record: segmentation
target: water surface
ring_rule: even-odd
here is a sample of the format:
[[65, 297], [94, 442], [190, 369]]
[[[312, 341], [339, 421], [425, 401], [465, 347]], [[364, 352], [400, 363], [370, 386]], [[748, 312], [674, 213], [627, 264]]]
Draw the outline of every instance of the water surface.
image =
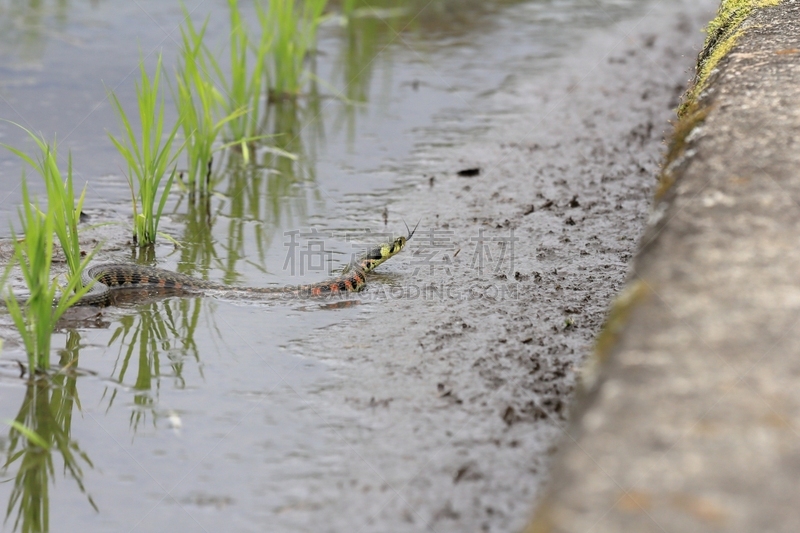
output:
[[[126, 246], [130, 193], [117, 155], [106, 135], [119, 129], [105, 94], [112, 89], [126, 106], [132, 106], [139, 58], [152, 68], [160, 50], [168, 69], [174, 66], [182, 14], [178, 3], [154, 1], [0, 2], [0, 116], [58, 140], [62, 156], [70, 149], [80, 184], [87, 183], [86, 211], [92, 222], [116, 222], [101, 232], [108, 258], [143, 261], [215, 280], [244, 285], [279, 285], [322, 280], [383, 232], [402, 232], [404, 213], [394, 209], [397, 200], [430, 180], [420, 169], [418, 155], [480, 138], [501, 114], [513, 115], [515, 106], [487, 106], [490, 97], [508, 90], [521, 78], [548, 76], [588, 33], [645, 10], [645, 1], [385, 2], [379, 11], [364, 8], [348, 24], [335, 15], [321, 29], [319, 52], [310, 65], [319, 81], [308, 88], [322, 95], [269, 107], [266, 130], [280, 135], [274, 143], [300, 156], [297, 162], [262, 154], [254, 165], [241, 166], [234, 155], [216, 162], [217, 193], [205, 205], [174, 194], [162, 229], [185, 245], [177, 250], [164, 239], [149, 256]], [[393, 302], [378, 298], [353, 299], [356, 305], [290, 301], [240, 301], [218, 298], [167, 298], [80, 317], [55, 334], [53, 361], [69, 369], [54, 382], [28, 384], [16, 378], [14, 359], [24, 359], [5, 316], [0, 419], [18, 419], [51, 437], [56, 446], [47, 454], [4, 432], [0, 447], [7, 461], [0, 499], [10, 502], [6, 531], [26, 526], [37, 530], [46, 515], [53, 530], [203, 531], [302, 530], [331, 509], [339, 483], [354, 446], [339, 437], [345, 426], [352, 433], [345, 408], [334, 418], [324, 392], [336, 387], [350, 348], [341, 342], [326, 344], [327, 332], [349, 328]], [[21, 165], [9, 152], [0, 151], [0, 233], [7, 236], [18, 203]], [[210, 45], [225, 57], [226, 2], [194, 1], [186, 5], [198, 23], [208, 14]], [[0, 122], [0, 142], [31, 150], [23, 131]], [[401, 258], [387, 262], [376, 284], [402, 284]], [[321, 240], [327, 253], [300, 255]], [[303, 262], [323, 258], [322, 269]], [[44, 193], [31, 175], [31, 190]], [[292, 234], [301, 247], [291, 247]]]

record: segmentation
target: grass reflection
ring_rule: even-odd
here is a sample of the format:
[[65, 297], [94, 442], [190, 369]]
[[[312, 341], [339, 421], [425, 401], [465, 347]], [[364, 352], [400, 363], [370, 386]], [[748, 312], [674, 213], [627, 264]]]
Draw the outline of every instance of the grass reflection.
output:
[[23, 60], [32, 61], [39, 60], [45, 51], [48, 36], [63, 31], [67, 24], [71, 3], [67, 0], [57, 0], [50, 2], [39, 0], [20, 1], [16, 0], [0, 0], [0, 40], [3, 44], [3, 49], [17, 51]]
[[[274, 133], [273, 144], [279, 151], [253, 149], [255, 160], [247, 163], [240, 152], [234, 149], [226, 151], [219, 171], [215, 174], [213, 181], [219, 192], [209, 197], [185, 195], [175, 208], [175, 217], [184, 223], [184, 229], [178, 271], [206, 278], [209, 268], [217, 268], [223, 271], [222, 280], [229, 284], [237, 282], [243, 260], [266, 273], [267, 252], [275, 236], [286, 227], [302, 225], [307, 218], [312, 202], [322, 202], [316, 183], [314, 156], [307, 153], [304, 140], [311, 136], [312, 152], [315, 146], [314, 140], [323, 137], [321, 122], [315, 118], [319, 115], [318, 98], [310, 98], [301, 103], [295, 100], [283, 100], [268, 106], [260, 128], [262, 132]], [[297, 154], [295, 158], [283, 157], [282, 152]], [[220, 231], [214, 232], [216, 225], [222, 225]], [[255, 251], [247, 250], [255, 244]]]
[[[257, 165], [244, 165], [239, 155], [234, 153], [228, 158], [227, 175], [225, 195], [227, 204], [224, 212], [228, 220], [227, 240], [223, 246], [226, 256], [222, 267], [225, 273], [224, 280], [227, 284], [236, 282], [237, 263], [247, 256], [245, 245], [252, 241], [256, 246], [257, 263], [250, 262], [266, 272], [266, 253], [277, 231], [284, 227], [301, 224], [308, 216], [310, 202], [322, 200], [314, 185], [316, 181], [314, 159], [305, 152], [303, 130], [306, 124], [305, 117], [315, 112], [313, 105], [304, 106], [292, 99], [276, 102], [267, 108], [263, 130], [274, 133], [273, 144], [282, 151], [294, 153], [297, 157], [291, 159], [266, 149], [260, 154]], [[247, 226], [253, 227], [254, 237], [248, 241], [246, 231]]]
[[[184, 388], [186, 384], [183, 374], [186, 359], [190, 358], [200, 363], [199, 351], [194, 338], [202, 308], [202, 298], [182, 298], [145, 304], [136, 314], [121, 318], [109, 342], [109, 346], [119, 342], [119, 352], [111, 378], [122, 384], [131, 380], [130, 372], [136, 372], [132, 378], [133, 400], [136, 407], [131, 414], [130, 423], [135, 432], [145, 420], [147, 413], [151, 414], [155, 423], [155, 411], [162, 376], [173, 378], [175, 388]], [[109, 399], [108, 410], [112, 407], [118, 389], [114, 388]], [[170, 369], [165, 376], [162, 369]]]
[[217, 202], [213, 201], [211, 196], [195, 197], [190, 195], [183, 197], [176, 207], [176, 211], [184, 210], [183, 201], [186, 200], [185, 210], [184, 214], [175, 216], [184, 226], [178, 271], [188, 275], [198, 276], [207, 279], [207, 274], [212, 265], [219, 264], [219, 258], [215, 245], [212, 229], [217, 220], [216, 212], [212, 211]]
[[60, 355], [60, 366], [63, 371], [53, 377], [38, 377], [28, 383], [22, 404], [14, 421], [39, 436], [40, 444], [36, 444], [16, 429], [11, 428], [8, 435], [8, 448], [5, 462], [2, 468], [4, 474], [11, 469], [17, 468], [6, 512], [6, 522], [15, 513], [14, 531], [20, 530], [24, 533], [44, 532], [49, 530], [50, 483], [54, 481], [55, 472], [53, 456], [57, 454], [62, 458], [64, 475], [73, 479], [81, 492], [86, 494], [89, 504], [97, 511], [97, 506], [83, 484], [82, 464], [94, 467], [88, 456], [71, 437], [73, 407], [81, 408], [77, 394], [75, 373], [68, 371], [77, 365], [79, 355], [80, 337], [77, 331], [69, 331], [66, 348]]
[[[391, 88], [392, 54], [398, 48], [413, 48], [419, 59], [424, 61], [427, 54], [424, 43], [436, 42], [437, 38], [462, 38], [472, 33], [479, 34], [489, 31], [493, 18], [486, 15], [508, 5], [522, 4], [525, 0], [496, 0], [488, 2], [484, 0], [341, 0], [337, 5], [341, 15], [342, 31], [334, 65], [332, 82], [341, 89], [344, 100], [350, 104], [343, 107], [336, 119], [335, 128], [346, 128], [348, 140], [352, 143], [355, 138], [357, 116], [359, 109], [366, 113], [367, 109], [358, 105], [367, 103], [370, 96], [376, 68], [381, 68], [386, 75], [385, 86]], [[426, 35], [424, 42], [417, 39], [416, 35]], [[386, 94], [381, 97], [388, 102], [390, 94]], [[447, 40], [438, 42], [437, 47], [447, 43]]]

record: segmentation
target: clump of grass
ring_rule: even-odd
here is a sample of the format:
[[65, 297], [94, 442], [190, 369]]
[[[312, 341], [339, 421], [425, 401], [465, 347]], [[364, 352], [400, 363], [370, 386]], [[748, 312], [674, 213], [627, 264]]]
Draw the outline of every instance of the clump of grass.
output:
[[[259, 138], [258, 132], [261, 112], [260, 102], [262, 94], [264, 75], [264, 62], [258, 59], [265, 56], [271, 45], [271, 35], [264, 32], [256, 45], [251, 43], [246, 24], [242, 19], [237, 0], [228, 0], [230, 15], [230, 58], [231, 66], [230, 77], [226, 76], [219, 64], [212, 54], [207, 52], [206, 56], [225, 94], [223, 101], [223, 111], [226, 117], [223, 121], [226, 126], [229, 144], [240, 146], [245, 162], [249, 161], [249, 152], [248, 143]], [[248, 66], [252, 49], [255, 53], [252, 70]]]
[[182, 118], [181, 123], [185, 138], [188, 167], [185, 177], [190, 192], [205, 192], [210, 186], [210, 170], [213, 146], [218, 131], [214, 126], [214, 118], [219, 98], [216, 89], [203, 73], [206, 69], [203, 51], [203, 39], [208, 21], [208, 17], [199, 32], [195, 28], [184, 6], [183, 7], [187, 23], [186, 28], [181, 27], [182, 45], [178, 68], [176, 70], [177, 91], [174, 98], [179, 114]]
[[[194, 26], [185, 10], [187, 23], [183, 30], [182, 63], [178, 73], [178, 93], [176, 98], [188, 147], [189, 169], [187, 174], [190, 190], [206, 171], [206, 190], [209, 186], [211, 156], [215, 150], [214, 143], [223, 130], [225, 143], [216, 149], [236, 147], [241, 154], [244, 162], [249, 163], [252, 143], [270, 136], [261, 134], [265, 116], [261, 107], [264, 90], [266, 59], [274, 41], [271, 32], [263, 32], [257, 41], [253, 39], [240, 12], [237, 0], [228, 0], [230, 19], [229, 45], [230, 53], [230, 72], [226, 73], [215, 57], [203, 43], [206, 24], [198, 31]], [[295, 159], [295, 155], [270, 147], [262, 147], [280, 156]]]
[[[12, 229], [14, 252], [11, 264], [18, 263], [30, 294], [26, 302], [20, 303], [9, 289], [6, 300], [9, 312], [22, 338], [27, 353], [30, 373], [49, 368], [51, 336], [57, 322], [66, 310], [77, 302], [90, 288], [91, 284], [81, 288], [80, 275], [68, 277], [66, 287], [60, 288], [56, 278], [51, 280], [51, 265], [56, 219], [55, 211], [51, 209], [44, 213], [36, 205], [30, 202], [24, 173], [22, 179], [22, 190], [23, 202], [19, 209], [20, 220], [23, 236], [18, 239]], [[79, 266], [79, 271], [83, 270], [91, 258], [91, 253]], [[56, 298], [60, 289], [60, 297]]]
[[[159, 221], [176, 173], [174, 165], [184, 146], [174, 149], [174, 141], [182, 120], [177, 121], [164, 138], [164, 102], [159, 90], [160, 75], [162, 68], [162, 59], [159, 53], [155, 75], [152, 81], [147, 73], [142, 59], [140, 62], [140, 79], [136, 86], [137, 97], [141, 127], [141, 138], [137, 139], [130, 121], [114, 91], [109, 91], [109, 96], [120, 119], [124, 135], [119, 139], [109, 133], [109, 137], [128, 164], [128, 179], [131, 188], [134, 218], [133, 239], [134, 243], [140, 246], [147, 246], [155, 243]], [[165, 176], [169, 176], [164, 184], [159, 197], [159, 189]], [[134, 176], [137, 185], [134, 191]]]
[[316, 48], [317, 34], [318, 27], [324, 19], [323, 13], [328, 0], [308, 0], [298, 3], [293, 0], [271, 0], [266, 8], [259, 2], [255, 3], [262, 34], [273, 36], [273, 42], [268, 54], [258, 56], [265, 64], [271, 100], [297, 97], [302, 91], [306, 69], [304, 63], [308, 54]]
[[36, 135], [18, 124], [14, 124], [26, 132], [36, 143], [40, 151], [40, 158], [36, 160], [16, 148], [3, 144], [8, 149], [17, 155], [37, 171], [42, 177], [45, 183], [48, 197], [48, 211], [54, 217], [54, 229], [58, 238], [69, 268], [69, 278], [81, 278], [81, 251], [79, 242], [78, 225], [86, 192], [86, 186], [77, 201], [74, 194], [72, 164], [71, 154], [69, 154], [66, 179], [62, 178], [57, 162], [57, 148], [55, 143], [51, 146], [44, 138]]
[[[184, 5], [186, 26], [181, 28], [182, 41], [181, 56], [176, 72], [177, 88], [175, 99], [184, 135], [188, 166], [186, 174], [186, 185], [191, 193], [207, 194], [211, 189], [210, 177], [215, 143], [226, 123], [238, 119], [247, 113], [247, 106], [234, 109], [220, 119], [216, 120], [224, 99], [209, 76], [209, 60], [214, 60], [203, 43], [208, 17], [199, 31], [194, 26]], [[239, 128], [246, 132], [247, 128]]]

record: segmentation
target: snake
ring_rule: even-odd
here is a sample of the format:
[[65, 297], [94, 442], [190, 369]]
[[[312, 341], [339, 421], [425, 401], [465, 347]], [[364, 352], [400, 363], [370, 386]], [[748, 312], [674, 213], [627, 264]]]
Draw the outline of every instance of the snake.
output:
[[81, 297], [75, 305], [100, 307], [112, 305], [114, 301], [114, 290], [145, 290], [168, 291], [172, 293], [200, 293], [204, 291], [231, 291], [252, 294], [276, 295], [281, 294], [304, 298], [329, 296], [349, 292], [359, 292], [365, 287], [367, 274], [401, 251], [413, 236], [419, 223], [411, 231], [406, 224], [408, 234], [370, 248], [352, 264], [347, 266], [339, 276], [317, 283], [306, 285], [278, 287], [241, 287], [226, 285], [155, 267], [125, 263], [106, 263], [90, 265], [81, 272], [81, 281], [84, 286], [89, 286], [89, 290]]

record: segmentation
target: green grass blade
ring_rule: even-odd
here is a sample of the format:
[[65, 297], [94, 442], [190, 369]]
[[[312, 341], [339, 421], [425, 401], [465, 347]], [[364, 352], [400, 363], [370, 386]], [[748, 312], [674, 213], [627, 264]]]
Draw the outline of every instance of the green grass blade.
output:
[[51, 445], [35, 431], [32, 429], [27, 427], [16, 420], [7, 420], [3, 421], [22, 435], [33, 444], [47, 450], [51, 449]]

